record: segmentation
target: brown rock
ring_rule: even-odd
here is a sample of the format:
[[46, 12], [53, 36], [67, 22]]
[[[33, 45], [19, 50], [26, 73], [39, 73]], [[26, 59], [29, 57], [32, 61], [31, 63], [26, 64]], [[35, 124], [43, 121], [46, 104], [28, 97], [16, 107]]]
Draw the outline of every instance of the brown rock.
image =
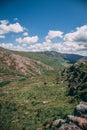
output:
[[80, 104], [76, 106], [74, 114], [77, 116], [79, 116], [87, 118], [87, 102], [80, 102]]
[[73, 124], [74, 123], [68, 124], [67, 123], [63, 125], [57, 130], [81, 130], [77, 125]]
[[74, 123], [80, 127], [81, 128], [85, 130], [87, 130], [87, 119], [86, 118], [78, 117], [70, 115], [68, 117], [69, 121], [70, 121]]
[[55, 120], [53, 123], [54, 126], [58, 126], [62, 124], [60, 123], [64, 123], [66, 122], [62, 119], [57, 119], [59, 120]]

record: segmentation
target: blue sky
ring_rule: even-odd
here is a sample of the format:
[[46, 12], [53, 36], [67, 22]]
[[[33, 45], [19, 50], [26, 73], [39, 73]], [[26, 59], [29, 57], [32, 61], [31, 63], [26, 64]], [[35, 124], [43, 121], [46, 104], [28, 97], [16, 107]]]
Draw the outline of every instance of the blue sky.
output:
[[87, 55], [86, 50], [87, 52], [87, 37], [86, 39], [87, 31], [87, 1], [85, 0], [0, 0], [0, 46], [10, 49], [14, 50], [35, 51], [42, 51], [49, 50], [47, 51], [54, 50], [59, 52], [68, 53], [74, 53], [78, 54]]

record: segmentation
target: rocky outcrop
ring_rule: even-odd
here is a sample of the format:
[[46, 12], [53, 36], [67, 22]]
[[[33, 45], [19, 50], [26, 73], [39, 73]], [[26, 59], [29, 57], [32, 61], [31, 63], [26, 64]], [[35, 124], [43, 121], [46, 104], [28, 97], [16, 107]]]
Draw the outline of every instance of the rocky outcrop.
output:
[[35, 75], [38, 74], [40, 75], [42, 73], [40, 68], [41, 68], [48, 71], [53, 70], [53, 68], [39, 61], [33, 60], [26, 57], [23, 57], [19, 55], [15, 54], [14, 53], [9, 51], [5, 49], [0, 48], [0, 66], [5, 66], [9, 69], [20, 73], [27, 74]]
[[87, 130], [87, 102], [80, 102], [80, 104], [76, 106], [75, 110], [74, 115], [68, 115], [67, 121], [66, 122], [68, 123], [66, 123], [59, 128], [58, 130]]
[[80, 102], [80, 104], [76, 106], [75, 111], [76, 112], [74, 112], [76, 116], [78, 116], [82, 117], [87, 118], [87, 102]]
[[77, 99], [83, 100], [83, 101], [87, 102], [87, 61], [83, 61], [85, 62], [80, 62], [76, 63], [70, 67], [68, 68], [67, 69], [65, 75], [67, 76], [66, 80], [68, 81], [68, 94], [69, 96], [73, 96], [74, 97], [75, 95], [75, 101], [77, 96]]
[[67, 123], [63, 125], [57, 130], [81, 130], [78, 126], [72, 123], [69, 124]]
[[53, 126], [59, 127], [62, 123], [65, 123], [65, 120], [61, 119], [57, 119], [59, 120], [54, 120], [53, 122]]
[[68, 118], [69, 121], [72, 122], [81, 128], [81, 129], [86, 130], [87, 130], [87, 119], [85, 118], [75, 116], [71, 115], [69, 115]]

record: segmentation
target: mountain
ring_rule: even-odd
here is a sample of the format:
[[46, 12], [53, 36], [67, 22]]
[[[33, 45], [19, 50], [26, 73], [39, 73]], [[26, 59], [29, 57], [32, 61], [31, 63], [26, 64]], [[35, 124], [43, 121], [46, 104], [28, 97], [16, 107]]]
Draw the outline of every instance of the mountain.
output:
[[[52, 69], [53, 67], [55, 71], [58, 70], [56, 71], [63, 69], [66, 65], [67, 67], [68, 63], [66, 63], [62, 57], [62, 54], [56, 52], [55, 51], [53, 55], [53, 52], [24, 52], [14, 51], [14, 53], [20, 55], [20, 56], [24, 56], [30, 59], [34, 60], [39, 61], [52, 67]], [[56, 57], [55, 55], [56, 53]]]
[[76, 63], [78, 61], [83, 61], [87, 60], [87, 57], [82, 56], [74, 54], [63, 54], [53, 51], [36, 52], [23, 52], [13, 51], [7, 50], [3, 48], [0, 48], [0, 72], [14, 73], [27, 74], [31, 75], [40, 74], [47, 71], [47, 70], [49, 71], [50, 70], [54, 70], [55, 72], [63, 69], [70, 64]]
[[[66, 130], [64, 129], [82, 130], [84, 126], [87, 130], [87, 123], [86, 124], [85, 122], [85, 118], [83, 119], [83, 114], [86, 115], [87, 113], [87, 103], [83, 103], [77, 104], [81, 101], [83, 101], [87, 102], [87, 61], [79, 61], [72, 65], [67, 63], [67, 60], [64, 59], [64, 55], [56, 52], [42, 52], [44, 53], [22, 52], [11, 51], [1, 48], [0, 49], [0, 129], [2, 130], [6, 129], [7, 130], [44, 130], [48, 129], [53, 130]], [[82, 116], [78, 117], [79, 115], [80, 113]]]
[[49, 71], [53, 70], [53, 68], [39, 61], [33, 60], [26, 57], [24, 57], [14, 53], [14, 52], [1, 48], [0, 49], [0, 72], [2, 73], [6, 72], [10, 73], [11, 72], [25, 74], [25, 75], [28, 74], [33, 75], [37, 74], [41, 74], [43, 70]]
[[85, 56], [83, 56], [75, 54], [63, 54], [63, 57], [67, 62], [72, 64], [78, 62], [79, 61], [83, 61], [87, 60], [87, 57]]
[[71, 64], [75, 63], [79, 61], [82, 61], [87, 60], [87, 57], [86, 56], [82, 56], [77, 54], [69, 54], [61, 53], [53, 51], [46, 51], [44, 52], [38, 52], [41, 54], [46, 55], [52, 58], [54, 61], [59, 60], [62, 62], [65, 62]]

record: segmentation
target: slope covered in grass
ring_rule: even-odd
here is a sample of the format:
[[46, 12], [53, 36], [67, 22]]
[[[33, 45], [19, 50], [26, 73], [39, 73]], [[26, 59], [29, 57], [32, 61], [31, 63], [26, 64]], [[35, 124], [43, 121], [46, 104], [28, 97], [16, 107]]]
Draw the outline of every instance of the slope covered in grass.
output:
[[[25, 57], [27, 57], [31, 59], [39, 61], [50, 66], [54, 68], [54, 70], [59, 70], [64, 68], [64, 67], [68, 65], [63, 59], [60, 55], [57, 55], [57, 59], [53, 58], [56, 56], [51, 56], [50, 53], [51, 53], [50, 51], [48, 56], [48, 54], [44, 52], [45, 53], [31, 52], [15, 52], [15, 53]], [[55, 53], [56, 53], [56, 52], [55, 51]]]
[[[21, 129], [35, 130], [38, 128], [43, 128], [43, 130], [45, 129], [44, 126], [44, 122], [49, 121], [50, 123], [59, 118], [66, 118], [68, 114], [72, 114], [73, 112], [74, 106], [75, 108], [76, 103], [71, 104], [69, 103], [70, 99], [66, 96], [67, 82], [63, 82], [65, 81], [60, 77], [59, 82], [58, 84], [55, 83], [55, 79], [54, 79], [51, 74], [48, 78], [48, 76], [46, 77], [41, 76], [37, 78], [31, 79], [29, 79], [11, 82], [10, 84], [0, 88], [0, 122], [1, 122], [0, 126], [1, 130], [5, 129], [8, 130], [18, 130], [16, 129], [23, 130]], [[45, 80], [46, 80], [47, 84], [45, 84]], [[52, 129], [54, 128], [49, 128]]]
[[[50, 56], [43, 54], [36, 53], [22, 52], [14, 52], [16, 56], [26, 59], [32, 61], [35, 65], [37, 69], [39, 69], [42, 74], [40, 75], [35, 73], [37, 72], [32, 69], [30, 70], [37, 75], [31, 75], [33, 76], [26, 75], [19, 73], [10, 67], [6, 67], [6, 63], [3, 62], [5, 60], [6, 61], [3, 56], [3, 60], [0, 60], [1, 67], [0, 72], [0, 130], [5, 130], [3, 129], [10, 130], [44, 130], [46, 129], [51, 130], [55, 130], [59, 129], [57, 127], [52, 125], [55, 120], [61, 118], [66, 120], [67, 119], [67, 115], [73, 114], [74, 113], [74, 109], [77, 104], [81, 100], [87, 101], [87, 62], [79, 62], [71, 66], [66, 68], [63, 70], [63, 68], [67, 65], [64, 61], [55, 59]], [[50, 66], [55, 69], [51, 71], [47, 71], [44, 67], [44, 64], [46, 68]], [[13, 54], [13, 50], [12, 52], [6, 51], [6, 53], [5, 57], [7, 58], [11, 54]], [[39, 64], [36, 63], [41, 63], [41, 67]], [[12, 67], [16, 68], [15, 67], [14, 64]], [[14, 59], [13, 62], [11, 63], [14, 63]], [[63, 71], [61, 72], [62, 69]]]
[[17, 54], [14, 54], [14, 52], [9, 51], [5, 49], [0, 48], [0, 73], [5, 74], [3, 73], [8, 74], [12, 74], [19, 73], [23, 75], [39, 75], [43, 73], [45, 69], [45, 71], [53, 71], [53, 68], [39, 61], [30, 59], [31, 58], [24, 57]]

